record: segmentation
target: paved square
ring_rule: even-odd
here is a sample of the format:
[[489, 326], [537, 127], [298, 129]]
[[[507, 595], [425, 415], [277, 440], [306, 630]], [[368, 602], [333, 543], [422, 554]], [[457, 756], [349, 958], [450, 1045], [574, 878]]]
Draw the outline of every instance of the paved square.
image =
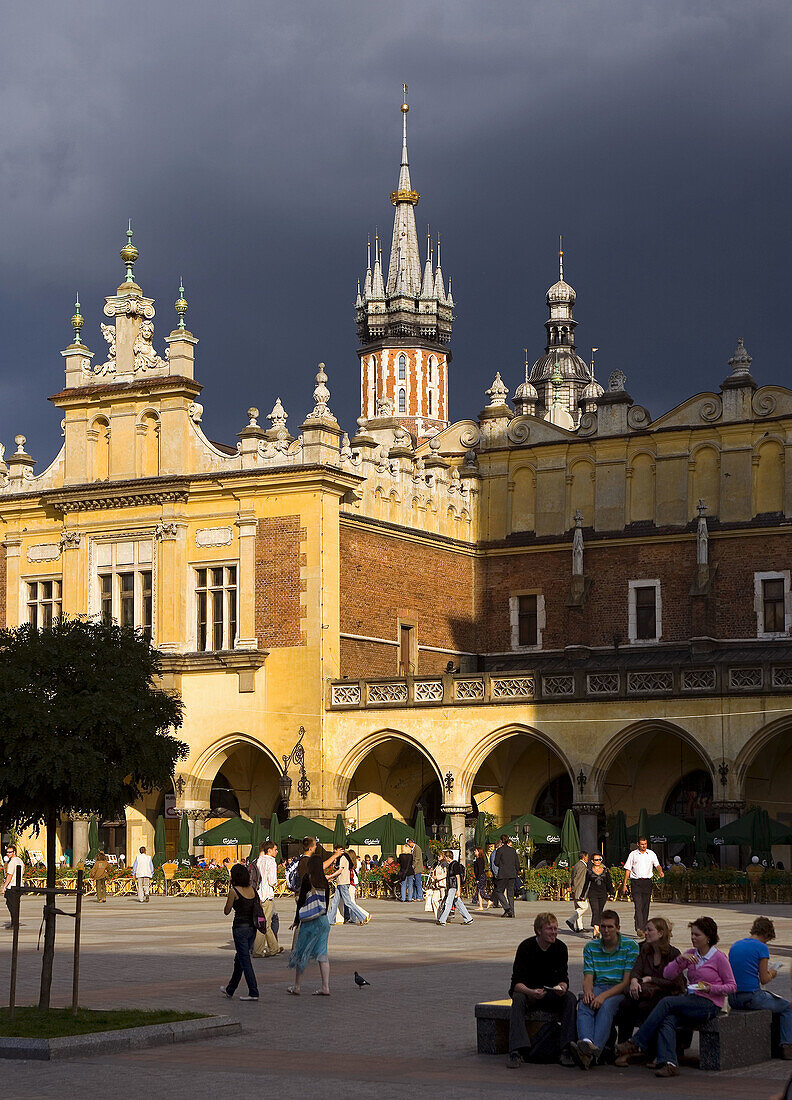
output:
[[[233, 955], [229, 919], [222, 915], [222, 900], [153, 898], [147, 906], [128, 899], [110, 899], [105, 907], [86, 900], [82, 952], [82, 1004], [88, 1007], [178, 1007], [232, 1014], [242, 1020], [243, 1032], [229, 1039], [60, 1063], [5, 1063], [0, 1066], [3, 1100], [32, 1100], [39, 1097], [189, 1097], [194, 1100], [222, 1095], [295, 1097], [331, 1093], [353, 1097], [470, 1098], [498, 1095], [555, 1098], [717, 1097], [721, 1100], [765, 1100], [783, 1087], [792, 1065], [778, 1061], [718, 1075], [685, 1068], [678, 1079], [658, 1082], [648, 1070], [606, 1067], [584, 1074], [576, 1069], [533, 1066], [510, 1072], [503, 1058], [476, 1055], [473, 1004], [507, 995], [513, 953], [519, 940], [532, 933], [532, 917], [543, 908], [555, 908], [569, 949], [573, 987], [581, 983], [583, 937], [571, 935], [563, 925], [569, 905], [518, 904], [517, 920], [503, 920], [498, 911], [475, 915], [472, 927], [454, 923], [440, 929], [418, 903], [371, 902], [372, 922], [365, 927], [337, 926], [330, 935], [331, 998], [311, 998], [318, 972], [308, 970], [300, 999], [286, 995], [286, 956], [255, 961], [261, 995], [259, 1005], [223, 1000], [218, 989], [230, 976]], [[19, 1003], [35, 1002], [41, 961], [36, 949], [41, 903], [23, 902]], [[72, 921], [60, 918], [53, 1003], [70, 1002]], [[755, 913], [747, 907], [710, 907], [725, 947], [745, 933]], [[778, 938], [771, 946], [772, 957], [792, 960], [792, 908], [767, 906], [763, 911], [775, 920]], [[687, 944], [687, 921], [700, 914], [697, 906], [663, 906], [652, 911], [674, 920], [676, 945]], [[7, 996], [11, 933], [0, 947], [0, 995]], [[285, 944], [294, 907], [282, 900], [278, 905]], [[773, 988], [788, 997], [790, 962]], [[624, 928], [631, 929], [631, 905], [619, 904]], [[359, 991], [352, 979], [357, 968], [372, 984]]]

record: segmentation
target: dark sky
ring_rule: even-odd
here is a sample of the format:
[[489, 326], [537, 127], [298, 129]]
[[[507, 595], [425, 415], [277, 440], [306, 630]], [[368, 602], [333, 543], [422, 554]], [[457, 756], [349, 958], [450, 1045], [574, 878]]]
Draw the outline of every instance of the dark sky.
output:
[[332, 0], [112, 3], [46, 0], [6, 10], [0, 47], [0, 335], [0, 440], [10, 449], [14, 434], [24, 432], [39, 472], [60, 447], [59, 415], [45, 399], [63, 385], [62, 349], [70, 340], [74, 293], [79, 288], [88, 347], [102, 355], [101, 307], [123, 277], [118, 251], [131, 215], [140, 254], [135, 276], [157, 305], [155, 348], [173, 326], [172, 304], [183, 272], [209, 437], [233, 442], [252, 403], [265, 415], [281, 395], [293, 434], [310, 408], [316, 361], [327, 362], [332, 410], [349, 430], [359, 412], [354, 302], [356, 278], [364, 272], [366, 234], [379, 224], [388, 248], [399, 159], [401, 82], [410, 85], [409, 147], [420, 237], [427, 221], [443, 234], [443, 269], [452, 275], [456, 305], [451, 390], [452, 417], [476, 416], [496, 369], [513, 390], [522, 377], [523, 345], [533, 361], [544, 350], [545, 290], [556, 278], [557, 235], [565, 234], [565, 274], [577, 291], [578, 347], [585, 359], [596, 344], [600, 382], [620, 367], [633, 397], [657, 416], [693, 392], [718, 388], [738, 336], [744, 336], [757, 381], [790, 384], [790, 65], [792, 17], [788, 0], [608, 0], [443, 0]]

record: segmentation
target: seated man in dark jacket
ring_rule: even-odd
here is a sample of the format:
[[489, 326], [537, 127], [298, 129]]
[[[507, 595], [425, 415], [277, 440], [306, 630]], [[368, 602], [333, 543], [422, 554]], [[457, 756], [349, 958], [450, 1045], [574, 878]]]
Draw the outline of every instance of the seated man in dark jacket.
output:
[[[509, 993], [512, 999], [510, 1022], [508, 1067], [515, 1068], [527, 1060], [547, 1060], [558, 1057], [563, 1065], [573, 1064], [566, 1048], [576, 1040], [576, 997], [569, 991], [568, 954], [566, 945], [558, 939], [558, 921], [554, 914], [547, 912], [536, 915], [534, 923], [535, 935], [521, 942], [516, 953]], [[537, 1009], [559, 1016], [560, 1031], [541, 1052], [537, 1049], [536, 1036], [533, 1045], [526, 1028], [526, 1012]]]

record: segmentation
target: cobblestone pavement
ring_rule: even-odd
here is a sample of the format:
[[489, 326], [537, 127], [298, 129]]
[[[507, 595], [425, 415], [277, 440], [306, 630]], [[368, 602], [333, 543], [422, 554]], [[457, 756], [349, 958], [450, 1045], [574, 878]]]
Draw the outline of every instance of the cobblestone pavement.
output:
[[[474, 1098], [488, 1095], [541, 1097], [545, 1100], [649, 1097], [765, 1100], [781, 1089], [792, 1067], [780, 1061], [715, 1075], [684, 1067], [680, 1078], [659, 1082], [647, 1069], [604, 1067], [588, 1073], [552, 1066], [507, 1070], [504, 1058], [476, 1055], [473, 1004], [506, 996], [514, 951], [519, 940], [532, 933], [532, 917], [546, 904], [518, 904], [517, 920], [503, 920], [498, 911], [475, 915], [472, 927], [454, 923], [440, 929], [418, 903], [371, 902], [372, 922], [364, 927], [339, 926], [330, 934], [331, 998], [310, 997], [319, 976], [309, 969], [301, 998], [287, 996], [286, 956], [255, 961], [262, 999], [257, 1005], [222, 999], [218, 989], [230, 976], [233, 950], [221, 900], [153, 898], [147, 906], [130, 899], [110, 899], [105, 907], [86, 900], [82, 942], [81, 1003], [87, 1007], [167, 1007], [230, 1014], [242, 1020], [242, 1032], [224, 1039], [58, 1063], [0, 1063], [4, 1100], [45, 1097], [134, 1098], [239, 1096], [292, 1098], [332, 1091], [349, 1097]], [[40, 909], [34, 901], [24, 901], [18, 1003], [34, 1003], [41, 960], [36, 954]], [[771, 957], [788, 959], [785, 971], [773, 987], [788, 997], [792, 954], [792, 907], [768, 906], [763, 911], [775, 919], [779, 939], [771, 946]], [[70, 1002], [72, 921], [60, 917], [53, 1004]], [[754, 912], [747, 907], [711, 907], [725, 947], [746, 932]], [[557, 906], [563, 937], [570, 947], [572, 985], [580, 988], [584, 937], [570, 934], [563, 925], [569, 906]], [[677, 945], [687, 943], [687, 921], [699, 914], [699, 906], [667, 906], [652, 910], [675, 921]], [[0, 992], [8, 989], [10, 932], [0, 943]], [[618, 904], [625, 930], [631, 930], [631, 905]], [[283, 929], [291, 922], [292, 906], [278, 902]], [[352, 978], [356, 968], [372, 985], [359, 991]]]

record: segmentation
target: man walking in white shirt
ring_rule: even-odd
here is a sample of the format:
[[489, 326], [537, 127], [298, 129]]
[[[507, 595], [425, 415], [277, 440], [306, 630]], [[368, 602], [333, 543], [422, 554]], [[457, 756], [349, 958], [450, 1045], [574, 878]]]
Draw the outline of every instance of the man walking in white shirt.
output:
[[10, 919], [5, 925], [6, 930], [13, 928], [14, 912], [10, 898], [6, 891], [9, 887], [17, 886], [17, 876], [19, 875], [19, 885], [24, 885], [24, 863], [17, 855], [16, 847], [9, 844], [6, 849], [7, 862], [3, 874], [3, 880], [1, 890], [4, 895], [9, 912]]
[[639, 938], [643, 937], [644, 929], [648, 920], [652, 893], [652, 877], [654, 868], [658, 870], [660, 877], [665, 876], [656, 854], [648, 846], [647, 837], [638, 837], [638, 849], [631, 852], [624, 864], [625, 875], [621, 893], [626, 894], [629, 881], [634, 905], [634, 914], [635, 930]]
[[276, 860], [277, 846], [275, 842], [268, 840], [261, 844], [257, 864], [259, 875], [258, 893], [266, 920], [266, 928], [267, 956], [277, 955], [283, 951], [273, 930], [272, 924], [275, 890], [277, 886], [277, 864]]
[[145, 845], [139, 848], [139, 854], [135, 859], [132, 870], [137, 882], [138, 898], [139, 902], [149, 902], [150, 884], [154, 871], [152, 858], [147, 854]]

